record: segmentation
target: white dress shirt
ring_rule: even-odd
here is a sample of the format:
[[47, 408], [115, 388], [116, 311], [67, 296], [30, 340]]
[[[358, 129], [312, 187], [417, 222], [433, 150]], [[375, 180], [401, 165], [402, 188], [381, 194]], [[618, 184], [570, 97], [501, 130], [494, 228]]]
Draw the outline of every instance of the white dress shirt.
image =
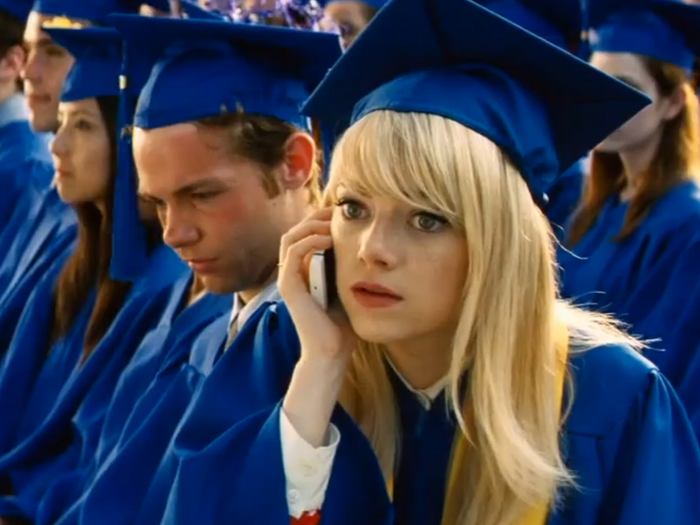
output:
[[228, 336], [225, 347], [226, 350], [231, 344], [240, 330], [261, 305], [267, 302], [274, 302], [281, 301], [281, 297], [278, 290], [276, 280], [265, 288], [248, 303], [245, 304], [238, 293], [234, 295], [234, 302], [228, 332]]

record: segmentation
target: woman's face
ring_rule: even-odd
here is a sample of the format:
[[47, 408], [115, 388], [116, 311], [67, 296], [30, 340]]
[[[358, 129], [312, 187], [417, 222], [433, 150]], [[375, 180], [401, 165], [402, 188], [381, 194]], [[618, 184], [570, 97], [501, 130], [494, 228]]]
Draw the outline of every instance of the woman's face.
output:
[[344, 49], [347, 49], [367, 26], [371, 20], [372, 8], [360, 0], [334, 0], [325, 7], [325, 13], [333, 24], [340, 29]]
[[70, 204], [78, 204], [91, 202], [101, 206], [107, 194], [111, 168], [111, 146], [108, 132], [96, 99], [92, 98], [74, 102], [60, 102], [58, 114], [59, 128], [51, 144], [55, 173], [54, 179], [60, 196], [63, 201]]
[[467, 266], [467, 252], [464, 237], [442, 217], [391, 198], [374, 196], [340, 184], [337, 190], [332, 222], [332, 231], [337, 269], [337, 285], [340, 299], [358, 336], [366, 341], [388, 345], [426, 339], [450, 337], [456, 328], [462, 306], [462, 296]]
[[597, 68], [643, 92], [652, 99], [652, 103], [646, 107], [614, 132], [595, 148], [599, 152], [618, 153], [635, 149], [655, 143], [662, 133], [664, 123], [678, 115], [678, 108], [667, 98], [660, 95], [656, 82], [649, 72], [640, 56], [629, 53], [618, 53], [596, 52], [591, 57], [591, 64]]

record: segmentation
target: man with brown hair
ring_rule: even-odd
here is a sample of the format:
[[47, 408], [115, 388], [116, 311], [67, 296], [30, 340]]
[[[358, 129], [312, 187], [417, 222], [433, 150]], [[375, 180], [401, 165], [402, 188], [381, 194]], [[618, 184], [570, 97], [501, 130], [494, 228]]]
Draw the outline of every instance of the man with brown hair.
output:
[[0, 192], [0, 232], [4, 230], [11, 217], [17, 202], [28, 185], [48, 186], [52, 176], [51, 162], [47, 137], [38, 136], [30, 127], [28, 120], [29, 114], [21, 87], [21, 73], [26, 56], [23, 44], [24, 25], [29, 9], [26, 1], [16, 0], [0, 0], [0, 184], [2, 188]]

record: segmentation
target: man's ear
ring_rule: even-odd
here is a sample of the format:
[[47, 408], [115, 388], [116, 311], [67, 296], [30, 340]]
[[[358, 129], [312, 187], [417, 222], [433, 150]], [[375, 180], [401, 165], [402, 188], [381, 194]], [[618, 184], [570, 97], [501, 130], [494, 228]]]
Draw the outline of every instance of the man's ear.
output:
[[302, 132], [296, 132], [289, 138], [285, 144], [285, 154], [284, 167], [286, 168], [281, 171], [280, 182], [283, 188], [291, 190], [301, 188], [305, 186], [311, 176], [316, 160], [316, 147], [312, 138], [308, 133]]

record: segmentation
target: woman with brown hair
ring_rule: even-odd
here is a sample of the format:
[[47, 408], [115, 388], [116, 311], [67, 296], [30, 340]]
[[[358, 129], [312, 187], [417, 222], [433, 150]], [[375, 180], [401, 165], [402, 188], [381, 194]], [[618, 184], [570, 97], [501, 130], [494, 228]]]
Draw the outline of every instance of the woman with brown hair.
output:
[[631, 332], [648, 340], [653, 348], [661, 350], [646, 353], [675, 386], [693, 420], [696, 433], [700, 432], [700, 398], [692, 380], [700, 360], [698, 323], [694, 319], [700, 312], [695, 292], [700, 257], [700, 133], [698, 99], [693, 77], [700, 19], [700, 8], [670, 0], [655, 0], [630, 8], [619, 7], [611, 14], [607, 2], [592, 2], [590, 16], [595, 32], [591, 42], [591, 64], [642, 91], [652, 99], [652, 104], [612, 134], [593, 151], [589, 179], [582, 199], [567, 232], [566, 248], [560, 250], [562, 295], [592, 308], [612, 314], [630, 325]]
[[77, 245], [55, 272], [47, 274], [32, 295], [24, 310], [0, 373], [0, 491], [0, 518], [33, 518], [32, 503], [50, 481], [77, 458], [91, 429], [98, 427], [119, 377], [144, 335], [159, 322], [170, 296], [171, 284], [186, 268], [173, 252], [159, 243], [160, 229], [155, 218], [143, 220], [148, 249], [139, 274], [132, 283], [118, 282], [109, 274], [114, 253], [132, 249], [132, 243], [113, 242], [118, 223], [116, 209], [125, 204], [114, 198], [118, 179], [123, 175], [118, 169], [119, 73], [121, 65], [121, 40], [115, 31], [104, 28], [58, 29], [46, 29], [77, 59], [65, 83], [59, 107], [59, 127], [51, 146], [55, 169], [54, 181], [61, 199], [76, 210], [79, 226]]

